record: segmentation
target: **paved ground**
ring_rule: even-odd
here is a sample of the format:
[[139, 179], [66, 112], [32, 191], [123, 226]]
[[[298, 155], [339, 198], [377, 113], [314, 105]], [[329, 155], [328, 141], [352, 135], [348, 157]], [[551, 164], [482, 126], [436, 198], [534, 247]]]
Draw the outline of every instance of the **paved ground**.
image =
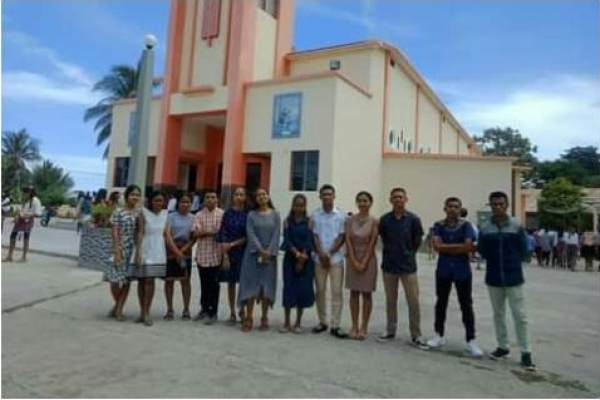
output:
[[[518, 367], [516, 345], [512, 361], [498, 363], [485, 359], [471, 359], [462, 353], [463, 331], [455, 295], [451, 299], [448, 317], [448, 347], [443, 351], [420, 351], [406, 344], [408, 334], [406, 304], [401, 302], [399, 340], [386, 344], [376, 342], [375, 337], [384, 327], [384, 298], [381, 284], [376, 294], [370, 337], [366, 342], [340, 341], [326, 335], [283, 335], [276, 331], [282, 321], [282, 309], [278, 306], [273, 310], [271, 332], [244, 334], [224, 322], [209, 327], [193, 322], [165, 322], [160, 319], [165, 310], [160, 282], [153, 311], [156, 321], [152, 328], [132, 323], [137, 310], [134, 286], [125, 310], [129, 321], [119, 323], [104, 317], [111, 304], [107, 285], [101, 282], [101, 273], [78, 268], [75, 260], [32, 254], [28, 263], [2, 264], [2, 396], [7, 397], [331, 397], [600, 397], [600, 290], [600, 274], [527, 268], [527, 297], [532, 329], [534, 356], [541, 369], [536, 373], [525, 373]], [[483, 273], [476, 270], [474, 295], [479, 342], [487, 352], [495, 347], [490, 306], [482, 281]], [[426, 336], [432, 333], [433, 311], [433, 264], [423, 259], [420, 264], [422, 327]], [[310, 326], [317, 322], [312, 308], [306, 312], [305, 325]], [[36, 234], [59, 237], [59, 230], [40, 228]], [[343, 326], [348, 327], [348, 307], [344, 305]], [[194, 275], [194, 304], [198, 300], [197, 279]], [[221, 318], [226, 318], [225, 301], [222, 295]], [[514, 342], [512, 322], [509, 318], [511, 338]], [[52, 249], [52, 240], [45, 247]]]

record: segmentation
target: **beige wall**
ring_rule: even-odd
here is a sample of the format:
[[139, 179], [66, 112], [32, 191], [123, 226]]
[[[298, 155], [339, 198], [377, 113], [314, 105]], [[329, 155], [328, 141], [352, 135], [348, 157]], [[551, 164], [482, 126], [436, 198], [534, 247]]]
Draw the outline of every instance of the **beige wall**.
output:
[[221, 86], [222, 87], [217, 87], [214, 93], [191, 94], [175, 93], [171, 95], [170, 114], [173, 115], [180, 115], [207, 112], [217, 110], [224, 110], [227, 108], [228, 94], [227, 87]]
[[[106, 187], [110, 189], [113, 183], [115, 158], [118, 157], [126, 157], [130, 156], [131, 152], [128, 142], [130, 115], [135, 109], [136, 105], [135, 101], [126, 101], [118, 104], [113, 107], [113, 117], [109, 152], [107, 166]], [[154, 98], [151, 105], [151, 110], [148, 155], [155, 156], [158, 150], [158, 132], [160, 119], [161, 105], [161, 98]]]
[[[374, 196], [375, 206], [382, 202], [378, 195], [380, 191], [381, 161], [382, 114], [381, 99], [370, 99], [342, 81], [337, 81], [333, 157], [333, 178], [331, 182], [336, 188], [337, 192], [336, 204], [346, 212], [356, 212], [354, 197], [359, 191], [366, 190]], [[383, 89], [383, 78], [380, 85]]]
[[196, 17], [193, 12], [194, 8], [194, 3], [200, 3], [200, 0], [191, 0], [185, 2], [185, 9], [186, 9], [184, 21], [184, 28], [181, 61], [180, 69], [179, 86], [181, 88], [187, 88], [188, 86], [189, 67], [191, 58], [192, 30], [193, 21]]
[[442, 126], [442, 154], [456, 154], [456, 149], [457, 135], [456, 130], [452, 128], [450, 124], [448, 119], [443, 119]]
[[[394, 159], [388, 158], [383, 161], [382, 188], [380, 197], [385, 198], [389, 197], [389, 190], [394, 187], [404, 187], [408, 192], [409, 201], [407, 208], [416, 213], [421, 217], [425, 229], [444, 216], [443, 209], [443, 202], [445, 198], [452, 196], [460, 197], [464, 205], [469, 211], [469, 220], [476, 222], [476, 211], [490, 211], [486, 204], [489, 193], [496, 190], [506, 191], [510, 199], [511, 189], [511, 175], [512, 167], [510, 161], [452, 160], [417, 158]], [[388, 204], [379, 211], [383, 212], [389, 209]]]
[[[410, 78], [397, 65], [394, 67], [388, 66], [389, 91], [388, 116], [388, 132], [386, 135], [386, 150], [400, 153], [409, 152], [405, 148], [410, 141], [412, 147], [411, 152], [415, 152], [415, 120], [416, 98], [416, 86]], [[389, 133], [392, 129], [395, 133], [394, 145], [390, 145]]]
[[358, 84], [369, 90], [371, 89], [371, 54], [375, 51], [369, 49], [365, 50], [358, 50], [347, 52], [342, 52], [319, 56], [301, 60], [293, 60], [291, 64], [291, 76], [303, 75], [321, 72], [330, 70], [330, 60], [337, 60], [341, 61], [341, 68], [339, 72], [347, 76]]
[[419, 95], [419, 127], [418, 148], [415, 149], [415, 152], [421, 152], [421, 148], [423, 153], [439, 153], [439, 110], [431, 101], [427, 96], [420, 92]]
[[[311, 81], [296, 82], [279, 85], [273, 85], [249, 88], [247, 93], [243, 152], [248, 153], [271, 153], [271, 164], [270, 187], [274, 203], [278, 208], [287, 210], [294, 194], [290, 189], [291, 151], [298, 151], [319, 150], [319, 184], [331, 181], [333, 164], [332, 157], [332, 141], [334, 126], [336, 78], [328, 77]], [[292, 92], [302, 92], [302, 107], [301, 134], [299, 138], [281, 139], [272, 139], [273, 98], [275, 94], [291, 93]], [[318, 198], [317, 192], [306, 192], [310, 205], [315, 205]]]
[[206, 127], [197, 120], [184, 120], [182, 124], [181, 147], [182, 150], [196, 152], [204, 152], [206, 147], [206, 137], [205, 135]]
[[271, 15], [258, 8], [256, 22], [256, 36], [254, 56], [254, 63], [253, 72], [254, 80], [261, 80], [272, 79], [274, 75], [275, 45], [277, 25], [276, 21]]

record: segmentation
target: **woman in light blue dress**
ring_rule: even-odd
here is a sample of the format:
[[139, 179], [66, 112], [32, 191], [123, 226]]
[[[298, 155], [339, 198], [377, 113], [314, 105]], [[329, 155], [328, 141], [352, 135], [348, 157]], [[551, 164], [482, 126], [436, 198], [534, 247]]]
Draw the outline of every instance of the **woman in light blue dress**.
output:
[[264, 331], [269, 330], [268, 310], [275, 303], [277, 282], [277, 257], [279, 248], [281, 221], [279, 213], [274, 209], [266, 190], [258, 189], [255, 196], [256, 208], [247, 215], [247, 245], [241, 267], [238, 306], [246, 308], [245, 317], [242, 327], [242, 332], [248, 332], [252, 329], [254, 301], [260, 301], [262, 313], [260, 329]]
[[141, 191], [139, 187], [135, 185], [129, 185], [125, 191], [125, 207], [119, 208], [113, 212], [111, 219], [112, 227], [112, 244], [113, 250], [112, 263], [106, 273], [106, 277], [110, 284], [112, 297], [115, 303], [108, 317], [113, 317], [120, 321], [124, 321], [123, 308], [129, 292], [129, 279], [127, 275], [134, 252], [136, 241], [136, 235], [139, 212], [138, 204], [141, 196]]

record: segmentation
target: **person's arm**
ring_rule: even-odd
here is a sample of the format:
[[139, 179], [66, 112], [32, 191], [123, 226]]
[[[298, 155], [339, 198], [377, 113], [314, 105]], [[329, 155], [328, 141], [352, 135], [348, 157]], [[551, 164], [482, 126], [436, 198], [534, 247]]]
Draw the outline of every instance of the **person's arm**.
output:
[[371, 259], [374, 255], [374, 250], [378, 237], [378, 221], [376, 220], [372, 229], [371, 234], [370, 240], [367, 246], [367, 250], [363, 260], [360, 261], [360, 263], [364, 268], [369, 263]]
[[345, 229], [347, 218], [343, 217], [345, 218], [340, 222], [339, 227], [339, 232], [340, 232], [338, 236], [335, 240], [330, 250], [329, 249], [329, 254], [332, 255], [340, 251], [341, 247], [345, 244], [346, 234], [345, 236], [346, 229]]
[[274, 220], [275, 227], [269, 246], [268, 250], [271, 256], [277, 256], [279, 251], [279, 247], [281, 234], [281, 220], [279, 212], [275, 211], [271, 211], [274, 213]]
[[472, 229], [469, 225], [465, 225], [464, 229], [466, 230], [465, 235], [465, 239], [463, 243], [448, 244], [443, 242], [441, 235], [441, 227], [437, 223], [434, 229], [433, 236], [432, 240], [434, 249], [440, 253], [445, 254], [451, 254], [455, 255], [462, 254], [467, 254], [473, 252], [475, 249], [473, 245], [473, 239], [474, 233]]
[[417, 217], [416, 216], [413, 220], [412, 225], [412, 241], [413, 251], [416, 252], [418, 251], [422, 243], [423, 234], [424, 234], [423, 228], [421, 222], [421, 220]]
[[479, 230], [477, 242], [477, 250], [483, 259], [487, 259], [485, 244], [485, 240], [482, 231], [481, 227]]
[[165, 240], [167, 247], [171, 252], [177, 256], [181, 256], [182, 254], [181, 250], [176, 245], [172, 235], [171, 227], [169, 221], [167, 221], [165, 228], [164, 234]]
[[321, 245], [321, 241], [319, 235], [317, 231], [317, 223], [313, 216], [311, 219], [312, 230], [313, 234], [313, 241], [315, 250], [317, 253], [320, 259], [322, 259], [328, 256], [328, 253], [324, 251], [324, 250]]
[[252, 213], [248, 215], [246, 226], [246, 235], [248, 243], [249, 251], [252, 253], [259, 253], [263, 251], [262, 246], [257, 236], [255, 231], [253, 214]]
[[111, 217], [112, 228], [111, 229], [112, 242], [113, 258], [115, 266], [120, 267], [122, 264], [122, 258], [120, 248], [120, 234], [119, 225], [120, 217], [116, 210]]
[[143, 239], [145, 234], [145, 229], [146, 223], [143, 211], [137, 218], [136, 221], [137, 230], [135, 238], [135, 260], [138, 267], [141, 262], [140, 255], [141, 257]]
[[359, 263], [355, 255], [354, 246], [350, 236], [351, 235], [351, 231], [350, 226], [351, 220], [352, 219], [348, 218], [345, 223], [346, 224], [345, 235], [345, 239], [347, 252], [351, 265], [349, 266], [355, 268]]
[[528, 242], [527, 234], [524, 228], [521, 225], [518, 232], [521, 258], [523, 261], [527, 261], [529, 259]]

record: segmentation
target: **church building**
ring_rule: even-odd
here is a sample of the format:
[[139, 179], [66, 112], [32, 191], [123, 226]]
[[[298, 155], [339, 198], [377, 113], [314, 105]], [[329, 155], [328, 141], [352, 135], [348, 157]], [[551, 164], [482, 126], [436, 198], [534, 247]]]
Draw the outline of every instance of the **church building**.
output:
[[[216, 188], [226, 204], [234, 187], [242, 185], [252, 191], [259, 187], [268, 189], [276, 207], [285, 214], [295, 193], [307, 194], [310, 210], [318, 206], [318, 188], [329, 182], [337, 188], [337, 205], [347, 212], [355, 211], [354, 198], [357, 191], [368, 190], [375, 198], [373, 213], [380, 214], [389, 208], [389, 191], [393, 186], [406, 188], [409, 199], [408, 208], [420, 215], [425, 226], [442, 217], [443, 200], [450, 195], [460, 197], [474, 222], [478, 212], [488, 211], [487, 196], [493, 190], [503, 190], [509, 195], [513, 214], [521, 217], [520, 170], [513, 166], [514, 158], [484, 157], [470, 136], [399, 49], [383, 41], [365, 41], [303, 51], [293, 51], [294, 0], [171, 0], [166, 66], [161, 96], [154, 98], [151, 112], [147, 185], [155, 188], [197, 190]], [[106, 187], [112, 190], [125, 187], [130, 155], [129, 138], [136, 104], [134, 99], [117, 102], [114, 107]]]

